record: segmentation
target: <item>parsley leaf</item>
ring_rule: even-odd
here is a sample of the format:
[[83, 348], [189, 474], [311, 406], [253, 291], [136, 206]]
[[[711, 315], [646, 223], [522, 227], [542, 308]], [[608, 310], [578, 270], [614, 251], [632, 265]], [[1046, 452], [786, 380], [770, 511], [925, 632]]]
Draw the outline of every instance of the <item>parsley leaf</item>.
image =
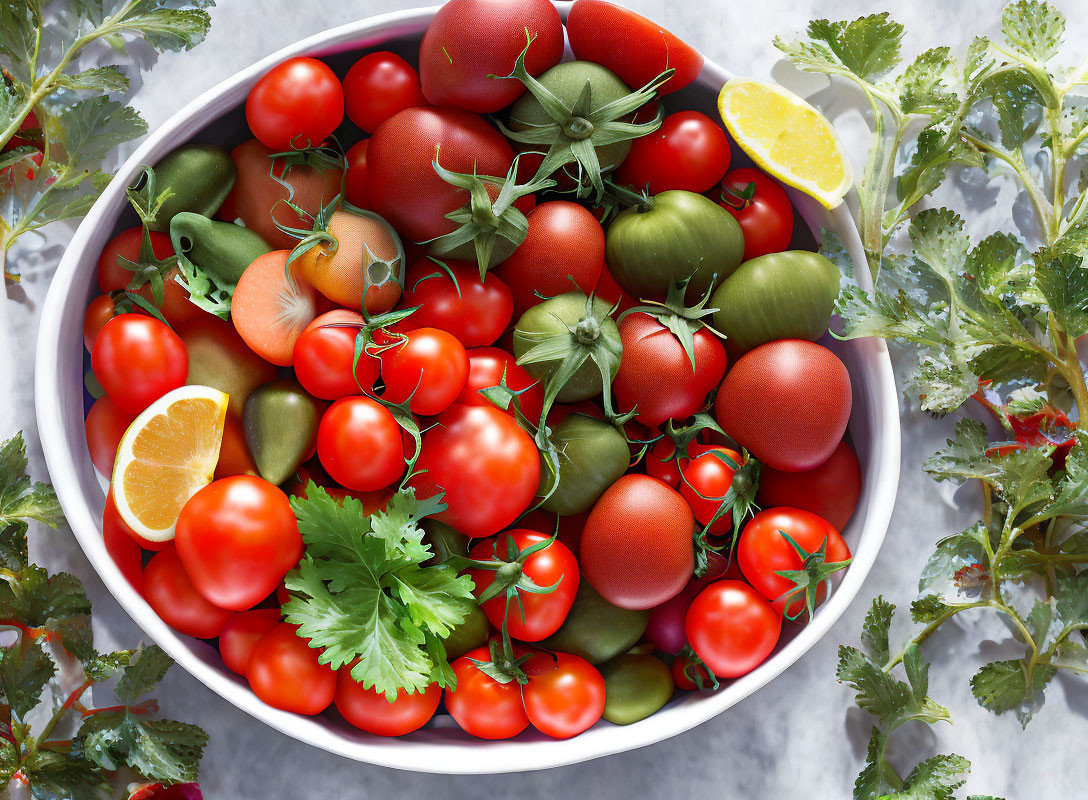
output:
[[21, 432], [0, 445], [0, 528], [18, 521], [34, 520], [56, 529], [63, 517], [56, 495], [51, 486], [41, 483], [32, 483], [26, 472], [27, 466], [26, 447]]

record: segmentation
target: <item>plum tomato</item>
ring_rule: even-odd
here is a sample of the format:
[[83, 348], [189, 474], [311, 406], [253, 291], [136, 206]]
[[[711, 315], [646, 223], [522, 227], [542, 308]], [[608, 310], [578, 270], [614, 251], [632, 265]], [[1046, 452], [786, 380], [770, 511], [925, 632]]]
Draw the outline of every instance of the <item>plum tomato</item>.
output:
[[445, 331], [456, 337], [466, 348], [481, 347], [494, 343], [509, 326], [513, 313], [513, 304], [509, 287], [495, 272], [488, 272], [482, 281], [476, 263], [451, 260], [436, 261], [426, 258], [414, 263], [406, 274], [405, 290], [399, 305], [404, 308], [418, 307], [415, 312], [391, 329], [401, 332], [430, 327]]
[[784, 472], [764, 465], [761, 471], [757, 499], [761, 507], [789, 506], [809, 511], [825, 519], [838, 531], [842, 531], [851, 517], [860, 497], [862, 477], [858, 458], [850, 444], [843, 439], [826, 462], [814, 469], [803, 472]]
[[117, 316], [107, 322], [97, 336], [91, 356], [92, 368], [97, 379], [110, 398], [124, 411], [137, 414], [166, 393], [185, 384], [188, 371], [188, 355], [184, 343], [170, 327], [155, 318], [139, 314], [131, 313]]
[[522, 689], [525, 712], [531, 724], [539, 731], [555, 738], [566, 739], [577, 735], [591, 727], [602, 717], [605, 705], [605, 682], [599, 671], [581, 656], [565, 653], [539, 653], [530, 657], [523, 668], [530, 679]]
[[264, 609], [263, 608], [236, 613], [229, 619], [219, 635], [218, 647], [223, 660], [227, 667], [239, 675], [246, 676], [248, 662], [256, 643], [281, 622], [281, 611], [277, 608]]
[[361, 351], [355, 361], [357, 333], [366, 324], [363, 315], [346, 309], [335, 309], [315, 318], [301, 333], [295, 343], [292, 359], [297, 380], [308, 393], [320, 399], [330, 400], [371, 391], [380, 374], [380, 361], [374, 356]]
[[379, 694], [372, 688], [366, 689], [351, 676], [349, 665], [337, 671], [337, 681], [334, 702], [338, 711], [352, 725], [366, 732], [382, 736], [402, 736], [419, 729], [434, 716], [442, 696], [442, 690], [437, 683], [430, 684], [425, 690], [412, 693], [402, 690], [398, 692], [395, 700], [391, 703], [384, 694]]
[[93, 404], [85, 419], [85, 434], [92, 463], [101, 475], [111, 477], [118, 447], [124, 434], [135, 418], [135, 414], [131, 414], [123, 410], [109, 397], [102, 397]]
[[[500, 386], [505, 372], [506, 386], [513, 392], [518, 392], [516, 401], [525, 417], [534, 423], [539, 420], [542, 413], [544, 396], [542, 384], [516, 363], [515, 357], [510, 353], [497, 347], [479, 347], [468, 350], [469, 370], [466, 385], [455, 402], [467, 405], [491, 406], [495, 405], [479, 392], [484, 389]], [[514, 401], [505, 412], [514, 417]]]
[[253, 647], [247, 663], [247, 675], [251, 688], [260, 699], [272, 707], [310, 716], [322, 713], [333, 701], [336, 689], [336, 672], [319, 661], [320, 650], [310, 647], [308, 641], [296, 635], [296, 626], [280, 623], [264, 635]]
[[180, 633], [202, 639], [211, 639], [218, 636], [234, 612], [215, 605], [206, 599], [197, 589], [185, 569], [175, 547], [158, 552], [144, 567], [144, 596], [151, 607], [162, 620]]
[[773, 179], [755, 167], [743, 167], [727, 173], [720, 184], [716, 200], [736, 218], [744, 235], [744, 257], [746, 261], [766, 254], [784, 251], [789, 248], [792, 237], [794, 217], [792, 206], [784, 189]]
[[358, 396], [342, 398], [333, 403], [322, 417], [317, 433], [317, 454], [321, 464], [333, 480], [349, 489], [367, 491], [382, 489], [400, 478], [405, 469], [404, 448], [400, 427], [391, 412], [373, 399]]
[[252, 132], [260, 142], [276, 151], [317, 147], [340, 125], [344, 112], [344, 91], [335, 73], [323, 62], [307, 57], [295, 57], [278, 64], [258, 80], [247, 96], [245, 107], [246, 119]]
[[450, 714], [462, 729], [468, 733], [479, 738], [496, 740], [510, 738], [520, 733], [530, 724], [523, 701], [521, 688], [516, 681], [501, 683], [488, 676], [478, 668], [477, 662], [490, 662], [491, 656], [488, 647], [482, 646], [451, 662], [451, 667], [456, 678], [456, 689], [445, 689], [445, 705]]
[[700, 111], [678, 111], [666, 116], [657, 130], [633, 141], [629, 155], [616, 171], [617, 181], [641, 191], [646, 190], [652, 195], [671, 189], [680, 189], [697, 193], [706, 192], [719, 183], [728, 170], [731, 157], [728, 137], [720, 125]]
[[[699, 455], [691, 459], [683, 468], [683, 477], [679, 492], [689, 504], [699, 526], [706, 526], [711, 522], [732, 485], [735, 471], [722, 457], [726, 458], [738, 467], [744, 462], [741, 455], [733, 450], [720, 446], [708, 447]], [[732, 527], [732, 515], [725, 512], [711, 527], [708, 533], [717, 536], [727, 534]]]
[[381, 376], [385, 384], [383, 400], [397, 404], [408, 402], [410, 410], [414, 413], [429, 416], [439, 414], [453, 403], [464, 388], [468, 374], [468, 358], [465, 348], [457, 338], [447, 331], [425, 326], [400, 335], [400, 340], [380, 353]]
[[752, 587], [740, 581], [722, 580], [711, 584], [698, 595], [689, 607], [685, 623], [686, 634], [692, 650], [718, 678], [734, 678], [746, 674], [763, 662], [773, 650], [779, 639], [782, 620], [781, 614]]
[[409, 63], [396, 54], [388, 51], [375, 51], [367, 54], [355, 62], [344, 77], [343, 88], [346, 114], [353, 123], [368, 133], [372, 133], [381, 123], [401, 110], [428, 104], [422, 92], [418, 73]]

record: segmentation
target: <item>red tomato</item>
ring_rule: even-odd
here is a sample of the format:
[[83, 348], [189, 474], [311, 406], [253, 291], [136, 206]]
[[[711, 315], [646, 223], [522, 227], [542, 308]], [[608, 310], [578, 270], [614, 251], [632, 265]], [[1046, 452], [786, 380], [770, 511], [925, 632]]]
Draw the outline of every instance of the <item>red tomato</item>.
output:
[[[739, 466], [744, 462], [740, 454], [728, 448], [718, 446], [706, 448], [701, 455], [692, 458], [683, 469], [683, 481], [679, 490], [681, 494], [691, 507], [696, 520], [700, 526], [706, 526], [717, 512], [725, 496], [731, 487], [735, 470], [729, 467], [715, 452], [723, 455]], [[727, 534], [732, 529], [732, 514], [727, 512], [716, 521], [708, 533], [715, 536]]]
[[419, 729], [434, 716], [442, 696], [442, 689], [434, 682], [421, 692], [410, 693], [400, 690], [394, 702], [389, 702], [384, 694], [379, 694], [372, 688], [366, 689], [350, 676], [350, 667], [346, 667], [337, 672], [337, 683], [334, 701], [337, 709], [348, 722], [361, 730], [381, 736], [402, 736]]
[[525, 241], [494, 270], [509, 286], [513, 296], [515, 313], [520, 316], [524, 311], [548, 298], [579, 289], [588, 294], [595, 288], [605, 266], [605, 235], [601, 225], [589, 210], [573, 202], [558, 200], [541, 203], [527, 215], [529, 226]]
[[456, 107], [479, 113], [497, 112], [514, 102], [526, 89], [518, 79], [504, 80], [487, 77], [491, 75], [506, 76], [512, 72], [518, 55], [525, 49], [528, 37], [534, 38], [525, 59], [526, 70], [534, 77], [558, 63], [563, 53], [563, 26], [557, 11], [549, 0], [450, 0], [438, 10], [425, 32], [420, 45], [419, 60], [423, 94], [434, 105]]
[[418, 74], [412, 66], [397, 54], [387, 51], [378, 51], [367, 54], [354, 63], [342, 81], [347, 116], [355, 124], [368, 133], [372, 133], [381, 123], [401, 110], [428, 104], [421, 88]]
[[310, 647], [307, 641], [297, 636], [295, 627], [284, 623], [276, 626], [261, 638], [254, 646], [247, 664], [247, 676], [252, 690], [262, 701], [275, 708], [310, 716], [322, 713], [333, 701], [336, 689], [336, 674], [329, 666], [319, 663], [319, 650]]
[[142, 537], [134, 531], [125, 523], [116, 507], [113, 497], [111, 488], [107, 493], [102, 520], [103, 535], [115, 540], [120, 538], [118, 534], [127, 536], [142, 549], [156, 552], [172, 547], [174, 542], [170, 540], [157, 542], [148, 540]]
[[633, 140], [630, 153], [617, 170], [617, 180], [640, 191], [648, 189], [651, 195], [673, 189], [701, 193], [706, 192], [717, 184], [728, 171], [731, 156], [728, 138], [720, 125], [698, 111], [681, 111], [666, 116], [658, 130]]
[[627, 315], [618, 325], [623, 347], [623, 357], [613, 383], [613, 388], [620, 412], [636, 409], [636, 418], [643, 424], [656, 427], [671, 419], [685, 419], [703, 408], [708, 394], [717, 388], [725, 374], [727, 358], [725, 348], [719, 338], [704, 326], [694, 333], [694, 368], [679, 339], [660, 320], [649, 314], [638, 312]]
[[456, 677], [456, 690], [445, 690], [445, 705], [450, 714], [463, 730], [476, 737], [487, 739], [506, 739], [517, 735], [530, 725], [523, 702], [521, 688], [515, 680], [505, 684], [494, 680], [481, 671], [474, 662], [489, 662], [491, 658], [488, 647], [484, 646], [476, 649], [452, 662], [451, 666]]
[[679, 593], [691, 578], [694, 567], [693, 543], [694, 521], [691, 509], [681, 495], [662, 481], [641, 474], [629, 474], [621, 477], [601, 495], [587, 519], [580, 545], [580, 554], [583, 577], [608, 601], [622, 608], [647, 609], [660, 604]]
[[281, 611], [277, 608], [272, 609], [255, 609], [235, 614], [229, 619], [220, 634], [218, 644], [221, 655], [226, 666], [239, 675], [246, 676], [248, 661], [258, 641], [281, 623]]
[[[795, 588], [795, 583], [775, 573], [784, 570], [800, 570], [803, 565], [802, 559], [782, 533], [786, 534], [808, 553], [817, 551], [826, 540], [826, 563], [840, 562], [850, 558], [850, 550], [837, 530], [825, 520], [810, 512], [794, 508], [781, 507], [762, 510], [746, 524], [737, 544], [737, 561], [747, 581], [766, 598], [773, 602], [780, 614], [786, 605], [782, 597]], [[805, 603], [803, 595], [790, 602], [786, 612], [789, 617], [796, 617], [804, 612]], [[820, 586], [817, 596], [817, 603], [822, 602], [827, 586]]]
[[[115, 526], [106, 525], [104, 520], [103, 529], [103, 541], [105, 549], [124, 577], [137, 592], [143, 594], [143, 568], [142, 551], [135, 541], [121, 529]], [[107, 498], [107, 509], [113, 504]]]
[[844, 439], [836, 448], [828, 460], [814, 469], [804, 472], [783, 472], [764, 465], [761, 471], [757, 500], [762, 507], [788, 506], [812, 512], [826, 520], [838, 531], [844, 529], [852, 514], [860, 497], [862, 476], [858, 459], [852, 447]]
[[565, 739], [578, 735], [593, 726], [602, 716], [605, 704], [605, 682], [599, 671], [583, 658], [568, 653], [541, 653], [531, 657], [524, 667], [530, 681], [522, 689], [525, 711], [531, 724], [541, 732], [556, 738]]
[[[467, 382], [456, 402], [468, 405], [494, 406], [489, 400], [480, 394], [480, 390], [500, 385], [505, 371], [507, 387], [513, 391], [524, 390], [517, 397], [517, 402], [526, 418], [535, 422], [539, 420], [542, 412], [544, 395], [542, 384], [522, 367], [516, 364], [516, 358], [506, 351], [496, 347], [481, 347], [468, 350], [469, 368]], [[514, 417], [514, 406], [512, 402], [507, 413]]]
[[[574, 602], [579, 583], [578, 563], [574, 555], [562, 542], [555, 541], [530, 555], [521, 566], [520, 574], [524, 574], [540, 587], [556, 587], [546, 595], [517, 590], [517, 598], [507, 602], [505, 592], [481, 604], [481, 608], [495, 627], [500, 630], [505, 620], [510, 636], [521, 641], [534, 642], [547, 638], [561, 627]], [[533, 530], [515, 529], [502, 534], [498, 538], [477, 542], [469, 552], [472, 559], [508, 561], [508, 542], [512, 539], [518, 550], [523, 551], [551, 537]], [[475, 584], [474, 594], [478, 597], [496, 580], [495, 570], [471, 569], [468, 572]]]
[[746, 674], [763, 662], [773, 650], [779, 639], [782, 619], [780, 613], [751, 587], [741, 581], [723, 580], [710, 585], [697, 596], [688, 610], [685, 624], [687, 637], [694, 652], [717, 677], [732, 678]]
[[344, 112], [344, 93], [340, 81], [327, 65], [313, 58], [298, 57], [289, 59], [275, 66], [259, 80], [250, 91], [246, 101], [246, 119], [254, 135], [264, 145], [276, 151], [317, 147], [341, 124]]
[[771, 253], [789, 250], [793, 229], [793, 209], [785, 190], [774, 180], [753, 166], [730, 171], [721, 182], [720, 191], [715, 199], [737, 219], [744, 236], [744, 260]]
[[454, 402], [465, 386], [468, 373], [468, 358], [464, 345], [448, 332], [432, 327], [424, 327], [407, 332], [401, 341], [380, 353], [381, 376], [385, 384], [383, 399], [394, 404], [401, 404], [407, 401], [413, 413], [429, 416], [442, 412]]
[[[679, 488], [681, 481], [681, 470], [686, 470], [690, 458], [681, 458], [677, 460], [669, 460], [675, 449], [673, 441], [667, 437], [662, 437], [650, 450], [646, 458], [646, 468], [647, 474], [665, 482], [674, 488]], [[688, 445], [687, 451], [688, 457], [696, 457], [711, 446], [694, 442]]]
[[186, 502], [178, 517], [175, 538], [178, 553], [197, 589], [212, 602], [221, 607], [239, 611], [250, 608], [269, 595], [302, 556], [303, 544], [294, 514], [286, 495], [276, 486], [258, 477], [243, 475], [218, 480], [201, 489]]
[[351, 147], [346, 154], [347, 169], [344, 184], [346, 197], [349, 203], [364, 209], [370, 208], [367, 190], [367, 152], [369, 139], [363, 139]]
[[680, 689], [686, 691], [692, 691], [701, 688], [688, 674], [702, 677], [702, 687], [706, 689], [711, 687], [713, 682], [705, 666], [684, 655], [680, 655], [673, 661], [671, 669], [675, 685]]
[[218, 636], [233, 612], [212, 604], [197, 590], [185, 569], [175, 548], [169, 548], [154, 555], [144, 568], [144, 595], [148, 603], [162, 620], [180, 633], [202, 639], [210, 639]]
[[702, 68], [703, 58], [696, 50], [653, 22], [630, 10], [601, 0], [576, 0], [570, 10], [566, 23], [568, 38], [576, 58], [601, 64], [615, 73], [631, 88], [643, 87], [668, 67], [677, 71], [658, 91], [658, 95], [665, 95], [683, 88], [695, 80]]
[[185, 384], [188, 370], [188, 356], [184, 343], [168, 326], [154, 318], [138, 314], [123, 314], [108, 321], [98, 334], [91, 356], [92, 369], [103, 388], [113, 401], [123, 410], [136, 415], [166, 393]]
[[93, 404], [85, 419], [85, 433], [92, 462], [97, 470], [106, 477], [111, 476], [118, 447], [121, 439], [136, 416], [122, 410], [108, 397], [102, 397]]
[[[135, 274], [121, 265], [120, 259], [139, 264], [143, 233], [142, 225], [125, 230], [113, 237], [104, 247], [98, 259], [96, 271], [99, 288], [105, 293], [127, 289]], [[161, 260], [174, 254], [170, 236], [166, 233], [152, 230], [149, 234], [153, 253], [156, 259]]]
[[362, 351], [355, 363], [356, 336], [365, 322], [360, 313], [338, 308], [318, 317], [306, 327], [295, 342], [292, 359], [296, 378], [306, 391], [315, 397], [330, 400], [371, 391], [380, 374], [380, 360]]
[[467, 536], [480, 537], [492, 535], [510, 525], [533, 502], [540, 480], [540, 461], [538, 451], [531, 437], [508, 415], [493, 407], [455, 404], [440, 415], [436, 426], [425, 432], [416, 470], [426, 470], [411, 480], [421, 498], [443, 492], [447, 508], [434, 516]]
[[640, 304], [619, 286], [609, 269], [605, 268], [601, 272], [595, 291], [595, 295], [616, 308], [612, 316], [618, 315]]
[[93, 350], [94, 341], [102, 328], [108, 321], [117, 315], [113, 298], [108, 293], [97, 297], [90, 303], [85, 314], [83, 331], [85, 347], [89, 353]]
[[331, 405], [318, 424], [317, 453], [321, 464], [335, 481], [350, 489], [369, 491], [382, 489], [401, 477], [405, 469], [403, 442], [400, 428], [391, 412], [373, 399], [361, 397], [344, 397]]
[[467, 348], [489, 345], [495, 342], [509, 326], [514, 311], [510, 288], [493, 272], [488, 272], [485, 279], [481, 282], [478, 267], [475, 263], [452, 260], [443, 260], [450, 273], [430, 259], [423, 259], [413, 264], [406, 274], [405, 290], [399, 305], [403, 308], [419, 307], [414, 313], [392, 329], [402, 332], [426, 327], [435, 328], [451, 333]]

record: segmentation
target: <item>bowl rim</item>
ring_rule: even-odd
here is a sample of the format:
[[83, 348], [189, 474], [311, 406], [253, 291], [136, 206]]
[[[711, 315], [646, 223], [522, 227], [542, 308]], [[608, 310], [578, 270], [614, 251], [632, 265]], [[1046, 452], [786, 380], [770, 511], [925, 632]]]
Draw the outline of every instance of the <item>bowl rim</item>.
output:
[[[328, 29], [287, 46], [255, 62], [197, 96], [146, 137], [126, 161], [74, 233], [56, 271], [42, 309], [35, 370], [35, 399], [38, 427], [48, 468], [72, 531], [101, 578], [127, 614], [192, 676], [235, 706], [288, 736], [350, 759], [411, 771], [451, 774], [479, 774], [552, 768], [646, 746], [676, 735], [709, 720], [773, 680], [796, 661], [831, 628], [857, 594], [874, 562], [890, 523], [899, 477], [900, 435], [898, 399], [886, 344], [880, 339], [857, 340], [850, 345], [859, 348], [871, 374], [869, 384], [875, 401], [872, 413], [874, 480], [864, 490], [874, 500], [864, 521], [851, 567], [812, 620], [760, 667], [696, 702], [676, 705], [633, 725], [597, 727], [569, 741], [544, 738], [500, 742], [373, 737], [318, 718], [303, 717], [269, 707], [254, 695], [243, 679], [226, 673], [214, 648], [173, 632], [128, 583], [104, 549], [99, 522], [81, 485], [74, 452], [87, 452], [83, 426], [65, 417], [61, 383], [62, 353], [73, 335], [62, 319], [76, 274], [90, 263], [112, 228], [109, 223], [123, 205], [124, 190], [142, 163], [188, 139], [207, 124], [209, 113], [237, 107], [254, 81], [276, 63], [296, 55], [324, 55], [376, 45], [395, 36], [422, 31], [438, 6], [385, 13]], [[859, 236], [844, 203], [828, 213], [810, 198], [791, 191], [791, 198], [809, 225], [834, 228], [856, 266], [866, 264]], [[698, 80], [711, 87], [723, 84], [732, 74], [706, 57]], [[868, 271], [856, 270], [862, 288], [869, 288]], [[571, 2], [555, 2], [564, 19]]]

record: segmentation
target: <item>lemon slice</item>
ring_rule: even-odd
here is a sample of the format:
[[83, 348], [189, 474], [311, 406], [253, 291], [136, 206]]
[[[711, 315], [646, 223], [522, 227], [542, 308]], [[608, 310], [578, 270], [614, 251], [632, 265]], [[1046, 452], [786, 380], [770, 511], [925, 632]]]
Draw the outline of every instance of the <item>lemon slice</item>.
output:
[[135, 419], [121, 439], [112, 477], [112, 487], [115, 504], [122, 519], [140, 536], [151, 541], [166, 541], [173, 538], [176, 521], [183, 506], [198, 490], [212, 481], [222, 441], [228, 398], [226, 393], [207, 386], [187, 385], [170, 392], [152, 404]]
[[853, 183], [850, 164], [830, 122], [813, 106], [781, 86], [748, 78], [733, 78], [723, 86], [718, 99], [718, 109], [728, 131], [747, 154], [764, 170], [783, 182], [812, 196], [828, 209], [838, 205]]

